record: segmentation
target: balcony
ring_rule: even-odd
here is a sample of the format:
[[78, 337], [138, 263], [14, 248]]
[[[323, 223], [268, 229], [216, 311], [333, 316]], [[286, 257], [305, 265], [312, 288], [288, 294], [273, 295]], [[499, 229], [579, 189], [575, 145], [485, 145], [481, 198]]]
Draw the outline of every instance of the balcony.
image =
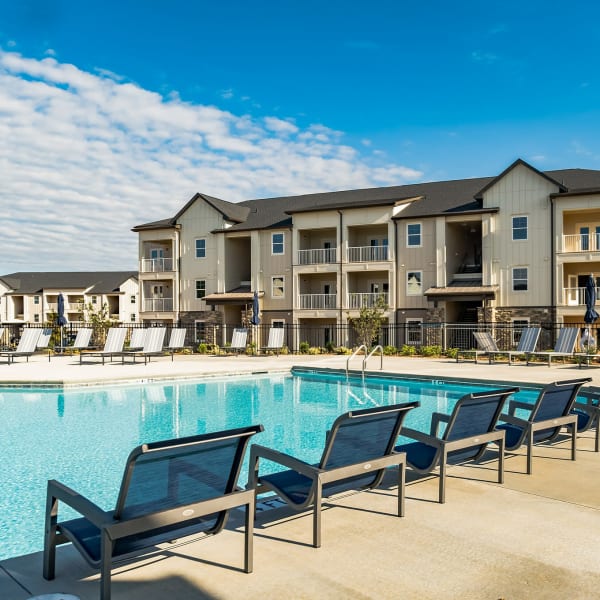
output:
[[370, 246], [348, 247], [347, 252], [347, 258], [348, 262], [363, 262], [388, 261], [388, 246], [383, 245], [381, 246]]
[[298, 297], [298, 309], [336, 309], [337, 299], [337, 294], [301, 294]]
[[337, 252], [335, 248], [324, 248], [319, 249], [314, 249], [298, 250], [298, 265], [328, 264], [337, 262]]
[[584, 234], [562, 235], [562, 244], [563, 252], [567, 253], [582, 252], [595, 252], [600, 251], [600, 233], [594, 233], [590, 234]]
[[172, 298], [154, 298], [150, 299], [144, 299], [143, 304], [145, 312], [169, 312], [173, 311], [174, 302]]
[[388, 293], [348, 293], [348, 309], [359, 309], [363, 307], [371, 308], [376, 306], [379, 298], [387, 307], [388, 303]]
[[[585, 306], [585, 287], [580, 287], [576, 288], [563, 288], [563, 304], [567, 306]], [[600, 289], [598, 286], [596, 289], [596, 297], [600, 299]]]
[[155, 258], [151, 259], [140, 259], [140, 272], [147, 273], [173, 271], [173, 258]]

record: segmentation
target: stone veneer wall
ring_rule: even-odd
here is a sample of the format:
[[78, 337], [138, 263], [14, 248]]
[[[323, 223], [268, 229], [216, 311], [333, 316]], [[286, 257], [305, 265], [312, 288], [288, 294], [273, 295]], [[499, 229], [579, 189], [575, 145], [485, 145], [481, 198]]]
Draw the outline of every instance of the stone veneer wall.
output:
[[206, 325], [206, 343], [211, 344], [220, 343], [219, 337], [220, 337], [221, 326], [223, 323], [223, 313], [217, 310], [213, 311], [192, 311], [180, 313], [180, 322], [181, 326], [186, 328], [188, 332], [186, 336], [186, 345], [195, 345], [195, 340], [191, 338], [194, 334], [195, 321], [203, 321]]

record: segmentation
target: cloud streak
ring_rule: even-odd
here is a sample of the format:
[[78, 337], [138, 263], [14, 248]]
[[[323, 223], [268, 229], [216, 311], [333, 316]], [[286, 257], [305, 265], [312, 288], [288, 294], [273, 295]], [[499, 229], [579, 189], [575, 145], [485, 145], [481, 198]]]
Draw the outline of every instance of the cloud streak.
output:
[[130, 229], [134, 225], [171, 216], [197, 191], [232, 201], [261, 197], [398, 184], [422, 179], [422, 173], [404, 165], [382, 163], [375, 150], [360, 150], [343, 143], [343, 133], [318, 124], [300, 128], [293, 120], [270, 116], [237, 115], [215, 106], [185, 103], [176, 94], [166, 97], [128, 82], [119, 76], [100, 69], [90, 74], [51, 56], [39, 60], [0, 50], [0, 195], [5, 233], [0, 237], [0, 273], [16, 270], [52, 270], [135, 269], [137, 264], [137, 239]]

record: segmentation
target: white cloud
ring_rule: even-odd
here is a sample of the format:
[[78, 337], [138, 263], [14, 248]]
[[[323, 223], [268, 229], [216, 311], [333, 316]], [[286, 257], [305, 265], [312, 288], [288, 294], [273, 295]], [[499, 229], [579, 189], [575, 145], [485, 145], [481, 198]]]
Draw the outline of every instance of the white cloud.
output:
[[3, 234], [0, 238], [0, 274], [20, 270], [48, 270], [135, 269], [137, 264], [137, 238], [130, 230], [131, 226], [172, 216], [197, 190], [231, 201], [262, 197], [399, 184], [420, 179], [423, 173], [408, 167], [392, 164], [373, 164], [354, 147], [342, 143], [343, 133], [317, 124], [302, 128], [286, 118], [237, 115], [214, 106], [185, 103], [175, 94], [164, 97], [104, 70], [89, 73], [50, 57], [37, 60], [0, 50], [0, 202], [3, 218]]

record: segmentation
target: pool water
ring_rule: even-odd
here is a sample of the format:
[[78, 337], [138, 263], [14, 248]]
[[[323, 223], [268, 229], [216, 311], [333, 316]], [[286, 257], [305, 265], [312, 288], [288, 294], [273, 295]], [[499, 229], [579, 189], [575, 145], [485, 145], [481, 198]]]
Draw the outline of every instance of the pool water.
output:
[[[450, 412], [458, 398], [467, 393], [501, 386], [393, 378], [357, 379], [318, 373], [302, 373], [289, 375], [241, 377], [133, 385], [108, 386], [103, 388], [0, 388], [0, 409], [2, 416], [0, 442], [0, 559], [42, 550], [47, 479], [56, 479], [85, 495], [106, 510], [114, 506], [126, 458], [133, 448], [142, 443], [262, 423], [266, 429], [252, 441], [295, 455], [309, 462], [318, 462], [324, 444], [325, 434], [337, 416], [349, 410], [419, 400], [422, 406], [408, 413], [405, 425], [428, 432], [431, 411]], [[533, 401], [538, 393], [532, 389], [519, 392], [519, 400]], [[245, 484], [248, 472], [244, 468], [239, 483]]]

